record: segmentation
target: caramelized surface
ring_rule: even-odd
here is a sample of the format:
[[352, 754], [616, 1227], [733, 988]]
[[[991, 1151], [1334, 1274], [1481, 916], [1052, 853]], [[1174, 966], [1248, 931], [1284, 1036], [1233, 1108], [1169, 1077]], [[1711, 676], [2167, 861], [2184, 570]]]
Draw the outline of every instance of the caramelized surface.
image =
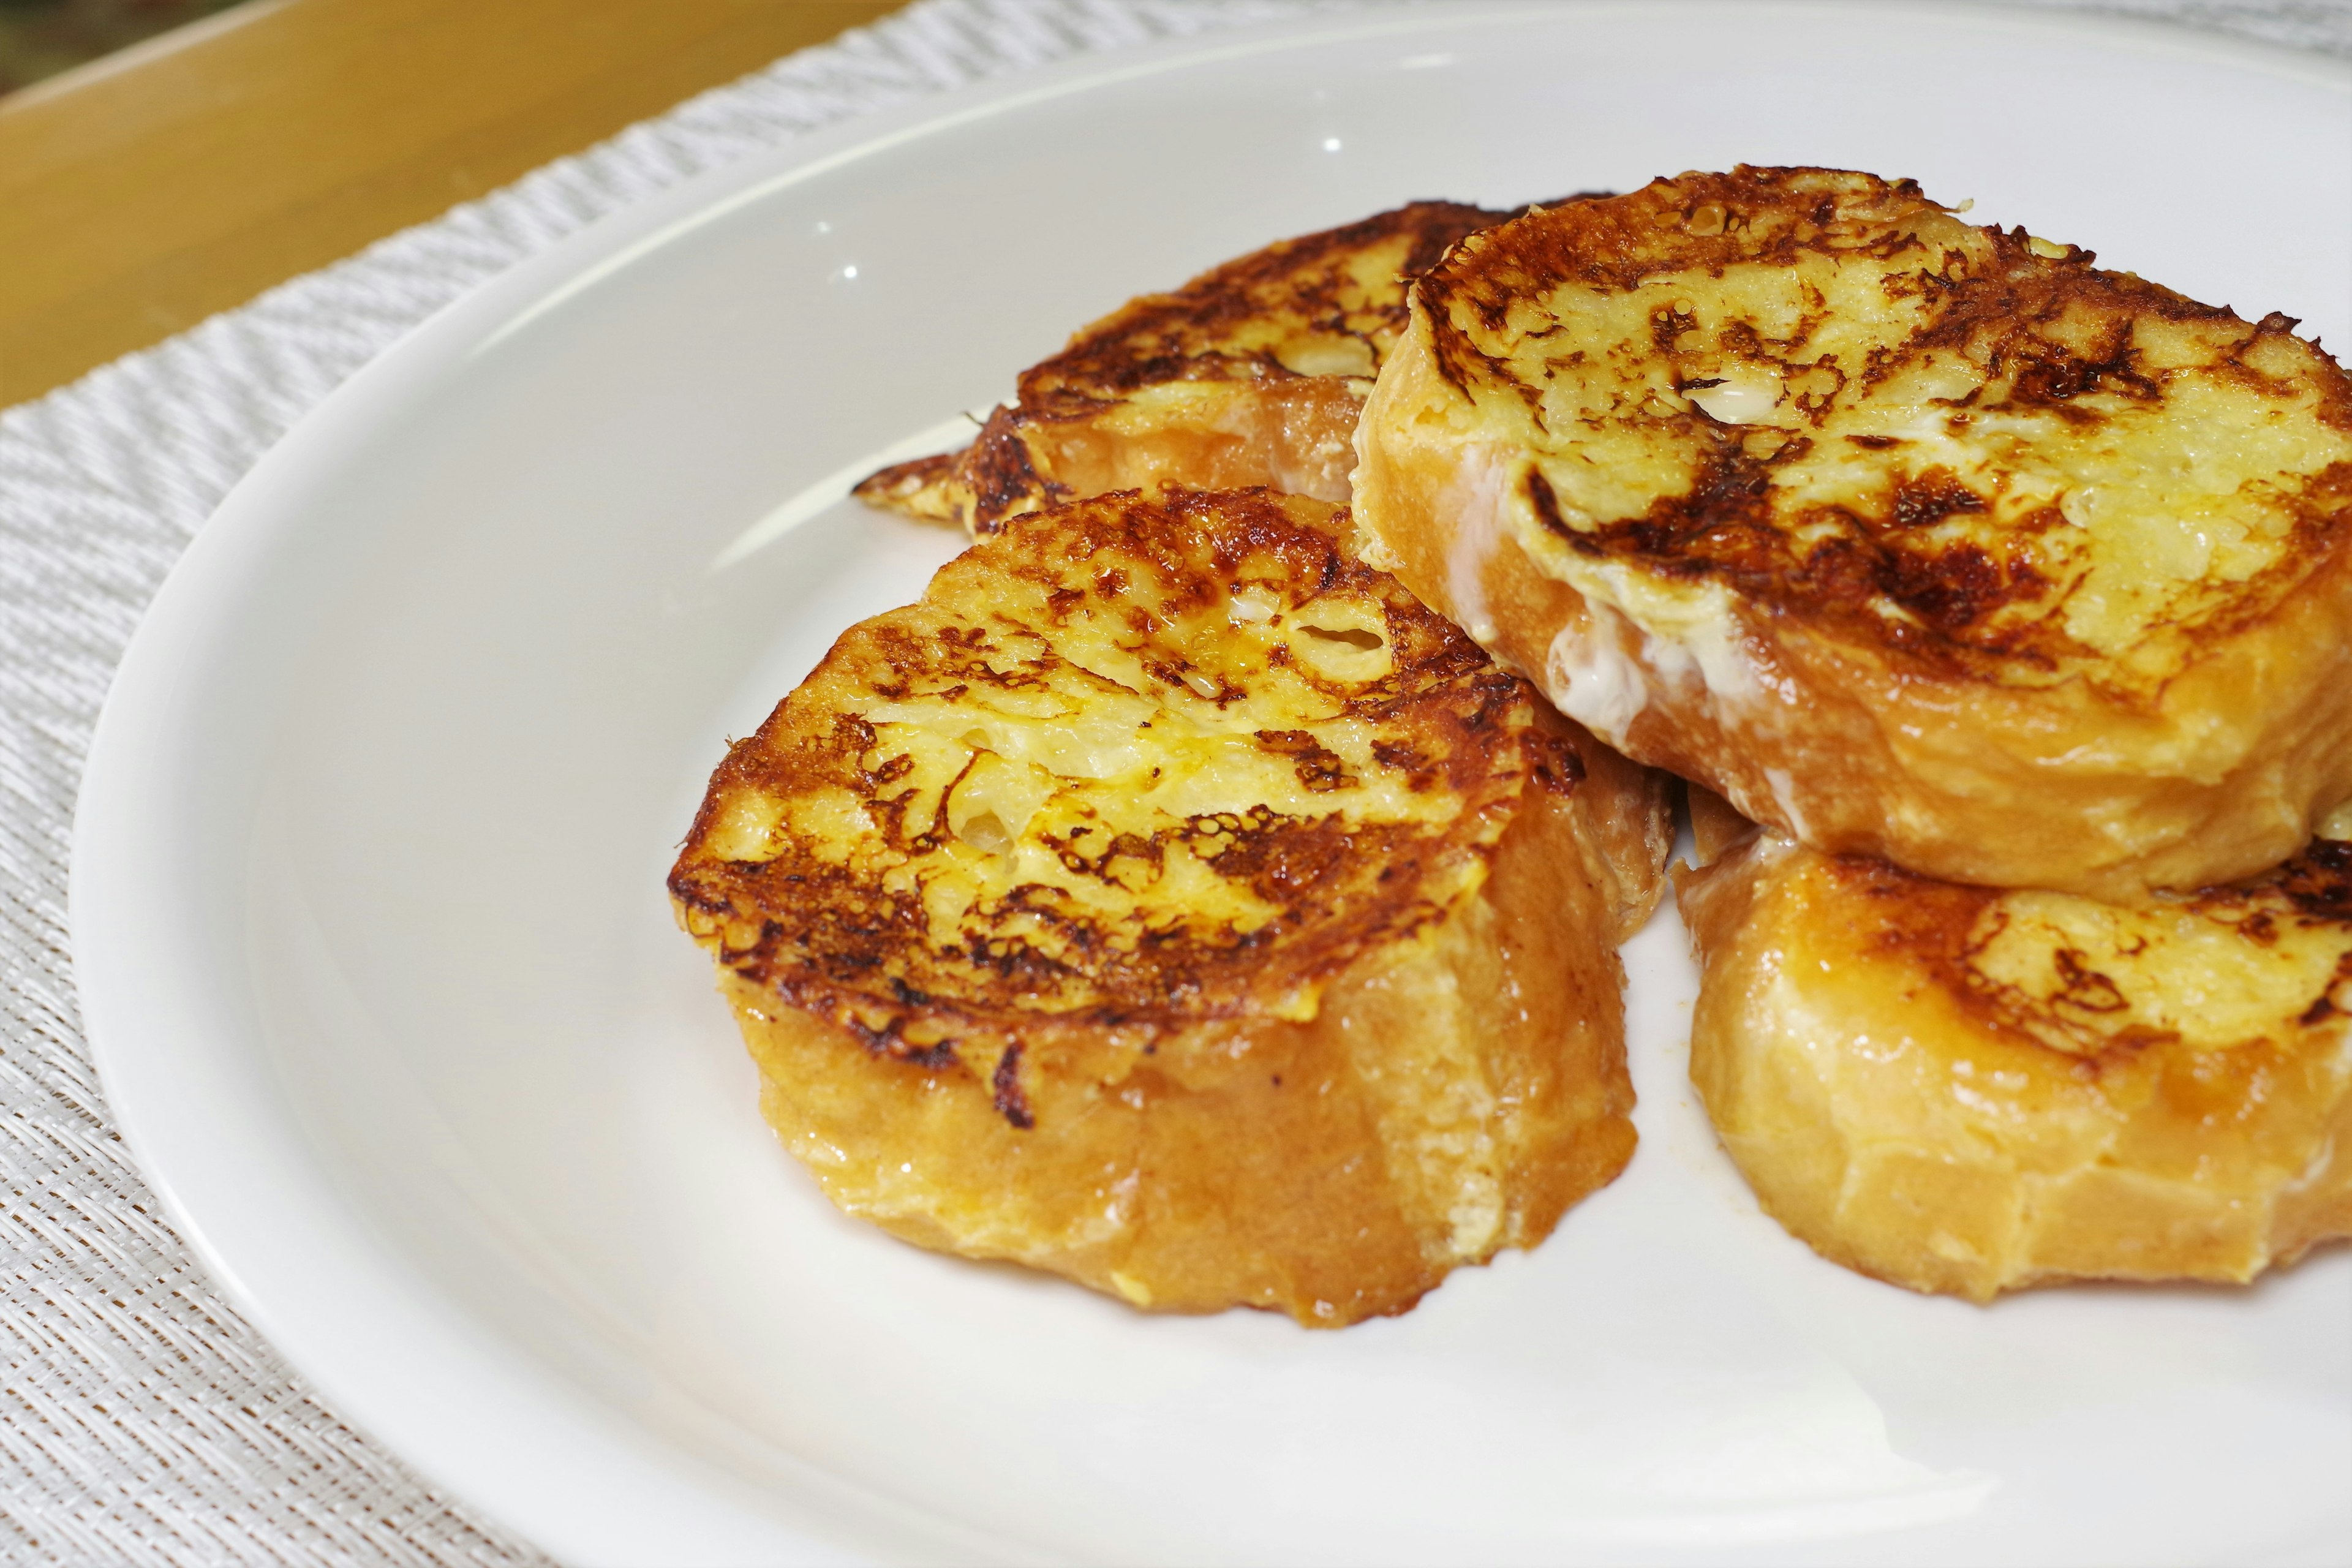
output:
[[861, 624], [719, 768], [669, 883], [687, 929], [712, 950], [768, 1084], [768, 1114], [838, 1202], [924, 1245], [1050, 1268], [1143, 1304], [1197, 1310], [1249, 1301], [1326, 1323], [1403, 1309], [1456, 1264], [1539, 1239], [1570, 1201], [1610, 1178], [1632, 1150], [1614, 946], [1657, 899], [1666, 830], [1662, 782], [1596, 745], [1348, 546], [1344, 513], [1269, 492], [1172, 492], [1078, 502], [985, 542], [941, 570], [920, 603]]
[[912, 993], [971, 1012], [1112, 1012], [1135, 1020], [1263, 1005], [1311, 1013], [1315, 991], [1368, 943], [1409, 935], [1469, 891], [1533, 771], [1570, 782], [1579, 763], [1533, 730], [1529, 692], [1393, 582], [1347, 558], [1314, 503], [1178, 492], [1165, 504], [1114, 498], [1062, 517], [1052, 535], [964, 556], [944, 568], [921, 603], [854, 627], [818, 670], [721, 769], [682, 872], [685, 894], [719, 918], [758, 910], [761, 935], [730, 949], [733, 967], [806, 994], [856, 995], [860, 1014], [898, 1018], [929, 1006], [881, 1000]]
[[1874, 861], [1824, 857], [1767, 836], [1676, 882], [1705, 968], [1693, 1031], [1692, 1073], [1722, 1138], [1769, 1212], [1825, 1256], [1908, 1287], [1987, 1299], [2000, 1290], [2069, 1278], [2244, 1279], [2352, 1226], [2352, 845], [2321, 839], [2264, 879], [2129, 909], [2046, 892], [2007, 892], [1931, 882]]
[[928, 458], [882, 470], [858, 487], [861, 498], [919, 516], [960, 522], [977, 534], [1056, 500], [1173, 481], [1206, 488], [1260, 485], [1341, 503], [1349, 499], [1350, 438], [1365, 394], [1406, 323], [1405, 284], [1463, 237], [1513, 215], [1455, 203], [1420, 202], [1329, 230], [1286, 240], [1223, 265], [1170, 293], [1141, 296], [1076, 333], [1063, 352], [1022, 374], [1014, 403], [996, 410], [971, 448], [953, 459]]
[[1383, 563], [1612, 745], [1709, 784], [1749, 815], [1824, 850], [1878, 854], [1928, 875], [2119, 898], [2249, 874], [2286, 856], [2352, 784], [2352, 666], [2334, 628], [2352, 611], [2352, 379], [2279, 315], [2251, 322], [2131, 276], [2097, 270], [2088, 251], [1967, 224], [1905, 183], [1823, 169], [1744, 169], [1663, 179], [1634, 194], [1536, 213], [1468, 238], [1415, 285], [1415, 316], [1363, 419], [1358, 510]]
[[2278, 315], [2254, 324], [2134, 277], [2095, 269], [2090, 252], [1964, 223], [1905, 184], [1829, 171], [1744, 170], [1659, 182], [1628, 197], [1570, 205], [1467, 243], [1426, 282], [1438, 367], [1528, 453], [1520, 486], [1542, 531], [1587, 574], [1612, 562], [1637, 567], [1666, 593], [1719, 582], [1756, 606], [1838, 624], [1845, 635], [2003, 681], [2042, 683], [2073, 675], [2142, 689], [2178, 671], [2202, 631], [2263, 611], [2306, 574], [2352, 508], [2352, 383]]

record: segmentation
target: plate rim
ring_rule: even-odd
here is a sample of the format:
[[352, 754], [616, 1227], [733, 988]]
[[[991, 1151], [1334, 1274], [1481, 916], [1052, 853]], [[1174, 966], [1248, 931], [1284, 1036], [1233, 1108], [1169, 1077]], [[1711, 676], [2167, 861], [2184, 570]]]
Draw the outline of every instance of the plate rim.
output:
[[[649, 1530], [643, 1482], [658, 1471], [714, 1525], [694, 1543], [700, 1562], [773, 1562], [782, 1536], [811, 1561], [865, 1561], [877, 1535], [842, 1512], [905, 1514], [905, 1507], [814, 1470], [781, 1508], [725, 1500], [730, 1477], [624, 1431], [614, 1414], [527, 1358], [495, 1354], [498, 1340], [446, 1310], [408, 1312], [424, 1343], [471, 1369], [462, 1383], [478, 1394], [492, 1384], [506, 1419], [551, 1405], [597, 1418], [593, 1459], [623, 1465], [640, 1491], [617, 1510], [581, 1485], [549, 1481], [544, 1459], [520, 1460], [498, 1442], [463, 1440], [382, 1368], [360, 1368], [296, 1303], [312, 1292], [255, 1281], [198, 1211], [218, 1206], [218, 1184], [174, 1151], [191, 1131], [174, 1121], [192, 1083], [173, 1081], [171, 993], [200, 979], [147, 947], [131, 909], [146, 896], [139, 847], [158, 836], [142, 763], [170, 752], [169, 701], [189, 657], [234, 635], [215, 623], [238, 583], [297, 531], [300, 510], [276, 499], [328, 472], [438, 379], [659, 247], [803, 180], [904, 143], [1032, 104], [1234, 58], [1385, 35], [1560, 21], [1564, 12], [1657, 16], [1657, 0], [1480, 0], [1475, 5], [1406, 0], [1095, 52], [932, 92], [845, 119], [749, 154], [602, 216], [440, 306], [301, 416], [230, 489], [169, 571], [124, 648], [89, 740], [68, 841], [68, 941], [84, 1029], [106, 1112], [180, 1238], [240, 1313], [339, 1418], [382, 1445], [434, 1488], [569, 1561], [652, 1561], [681, 1545], [664, 1524]], [[2221, 61], [2352, 96], [2352, 61], [2136, 16], [1961, 0], [1914, 0], [1907, 12]], [[365, 1275], [400, 1278], [399, 1257], [328, 1181], [289, 1201], [312, 1221], [341, 1216], [337, 1261]], [[932, 1517], [899, 1544], [1021, 1561], [1037, 1550]], [[1877, 0], [1670, 0], [1679, 10], [1822, 16], [1860, 13]], [[275, 1166], [329, 1175], [291, 1121], [280, 1121]], [[259, 1074], [260, 1103], [278, 1097]]]

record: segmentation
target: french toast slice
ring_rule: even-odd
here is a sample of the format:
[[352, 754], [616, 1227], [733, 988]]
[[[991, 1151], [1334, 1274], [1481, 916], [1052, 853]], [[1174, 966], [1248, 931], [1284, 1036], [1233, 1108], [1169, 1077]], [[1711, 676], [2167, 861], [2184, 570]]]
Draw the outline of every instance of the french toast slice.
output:
[[1467, 238], [1414, 284], [1410, 328], [1384, 368], [1360, 427], [1355, 510], [1375, 560], [1615, 748], [1706, 784], [1757, 819], [1824, 852], [1873, 854], [1936, 879], [2126, 900], [2242, 878], [2281, 862], [2310, 837], [2317, 814], [2352, 789], [2352, 379], [2281, 315], [2253, 322], [2093, 263], [2090, 252], [1968, 224], [1906, 183], [1830, 170], [1745, 168], [1660, 180], [1633, 194], [1535, 213]]
[[1014, 402], [995, 409], [968, 449], [885, 468], [856, 488], [861, 500], [915, 517], [961, 524], [976, 536], [1058, 500], [1171, 482], [1210, 489], [1261, 485], [1338, 503], [1349, 500], [1354, 425], [1374, 376], [1406, 323], [1405, 279], [1431, 266], [1459, 238], [1515, 215], [1458, 203], [1423, 201], [1274, 245], [1218, 266], [1170, 293], [1143, 295], [1076, 333], [1062, 352], [1021, 374]]
[[2130, 908], [2052, 892], [1997, 890], [1928, 880], [1870, 858], [1829, 857], [1760, 832], [1699, 870], [1676, 868], [1675, 891], [1703, 966], [1691, 1034], [1691, 1075], [1721, 1140], [1769, 1214], [1832, 1260], [1906, 1288], [1986, 1300], [2007, 1289], [2079, 1279], [2242, 1282], [2352, 1229], [2352, 843], [2319, 839], [2260, 879]]
[[1602, 749], [1393, 581], [1354, 558], [1346, 512], [1274, 492], [1169, 490], [1073, 502], [982, 541], [939, 572], [920, 603], [861, 623], [719, 768], [668, 883], [682, 923], [710, 952], [761, 1076], [766, 1116], [838, 1205], [925, 1247], [1045, 1268], [1150, 1309], [1201, 1312], [1244, 1303], [1326, 1326], [1406, 1310], [1454, 1267], [1541, 1240], [1570, 1205], [1614, 1178], [1633, 1148], [1616, 947], [1661, 896], [1669, 827], [1663, 779]]

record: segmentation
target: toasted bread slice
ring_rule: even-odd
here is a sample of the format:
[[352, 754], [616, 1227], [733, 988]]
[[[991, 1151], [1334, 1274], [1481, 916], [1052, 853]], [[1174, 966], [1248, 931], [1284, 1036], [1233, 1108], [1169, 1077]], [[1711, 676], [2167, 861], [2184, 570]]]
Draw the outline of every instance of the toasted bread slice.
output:
[[1702, 870], [1676, 869], [1676, 891], [1704, 967], [1692, 1029], [1691, 1074], [1720, 1137], [1769, 1214], [1830, 1259], [1910, 1289], [1988, 1300], [2000, 1291], [2071, 1279], [2244, 1280], [2352, 1227], [2352, 843], [2318, 840], [2261, 880], [2129, 909], [2051, 892], [2005, 892], [1927, 880], [1870, 859], [1829, 857], [1760, 834]]
[[1745, 813], [1823, 851], [1871, 853], [1938, 879], [2126, 900], [2252, 875], [2292, 855], [2352, 777], [2352, 379], [2280, 316], [2254, 322], [2091, 264], [2089, 252], [1966, 224], [1906, 184], [1829, 170], [1740, 168], [1531, 215], [1467, 239], [1414, 286], [1412, 323], [1366, 408], [1356, 507], [1369, 552], [1612, 745], [1715, 788]]
[[1614, 1177], [1633, 1147], [1615, 947], [1661, 895], [1668, 829], [1663, 780], [1598, 746], [1392, 581], [1353, 559], [1344, 511], [1266, 491], [1173, 492], [1080, 501], [987, 539], [940, 571], [919, 604], [862, 623], [719, 769], [669, 884], [684, 925], [710, 950], [763, 1079], [767, 1116], [839, 1205], [923, 1247], [1049, 1269], [1145, 1307], [1196, 1312], [1247, 1303], [1327, 1326], [1406, 1310], [1452, 1268], [1541, 1240], [1569, 1205]]
[[856, 487], [861, 499], [912, 516], [961, 524], [976, 536], [996, 531], [1005, 520], [1064, 500], [1172, 482], [1209, 489], [1261, 485], [1334, 502], [1349, 500], [1353, 428], [1375, 374], [1406, 323], [1405, 279], [1435, 262], [1459, 238], [1515, 215], [1452, 202], [1418, 202], [1336, 228], [1286, 240], [1223, 264], [1171, 293], [1141, 296], [1077, 332], [1061, 353], [1022, 374], [1014, 403], [995, 409], [969, 449], [884, 468]]

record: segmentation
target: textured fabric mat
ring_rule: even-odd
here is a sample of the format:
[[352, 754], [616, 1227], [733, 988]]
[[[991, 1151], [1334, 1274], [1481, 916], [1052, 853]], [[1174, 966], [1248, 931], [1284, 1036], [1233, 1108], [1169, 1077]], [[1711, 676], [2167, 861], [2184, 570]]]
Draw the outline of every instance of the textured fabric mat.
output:
[[[233, 483], [292, 423], [361, 365], [446, 301], [598, 217], [692, 175], [855, 114], [1050, 60], [1358, 3], [1361, 0], [926, 0], [913, 8], [700, 97], [604, 143], [0, 416], [0, 1556], [23, 1563], [502, 1564], [545, 1562], [526, 1544], [429, 1489], [321, 1404], [230, 1306], [165, 1225], [106, 1114], [80, 1034], [68, 956], [65, 899], [68, 830], [83, 752], [113, 668], [139, 616], [191, 535]], [[2352, 58], [2352, 1], [2105, 0], [2091, 8], [2157, 16]]]

